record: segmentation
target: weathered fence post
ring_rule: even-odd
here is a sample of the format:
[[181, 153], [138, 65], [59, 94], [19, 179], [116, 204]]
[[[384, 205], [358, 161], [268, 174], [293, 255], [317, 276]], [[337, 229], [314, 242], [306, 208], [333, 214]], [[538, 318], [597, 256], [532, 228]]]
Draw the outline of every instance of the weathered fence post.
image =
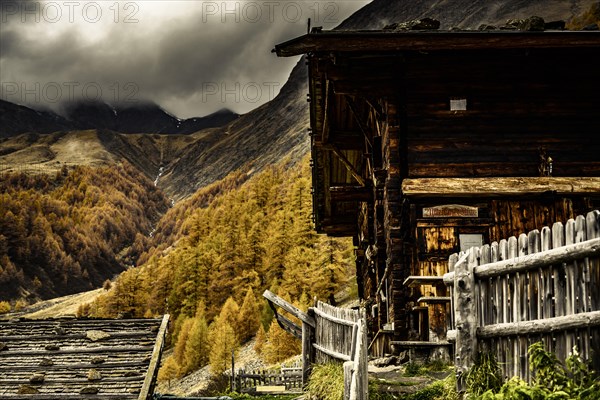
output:
[[[314, 328], [303, 321], [302, 326], [302, 382], [303, 386], [307, 384], [310, 372], [311, 365], [314, 363], [314, 351], [312, 347], [312, 344], [314, 340]], [[314, 312], [309, 308], [308, 312], [307, 312], [310, 317], [314, 318]]]
[[478, 249], [474, 247], [468, 250], [468, 258], [459, 261], [454, 267], [455, 275], [454, 274], [455, 316], [456, 320], [455, 324], [457, 333], [456, 340], [456, 360], [457, 388], [460, 393], [466, 391], [466, 374], [474, 361], [477, 351], [476, 324], [477, 324], [475, 283], [473, 271], [478, 262]]
[[354, 361], [346, 361], [343, 363], [344, 383], [344, 400], [350, 400], [353, 377]]

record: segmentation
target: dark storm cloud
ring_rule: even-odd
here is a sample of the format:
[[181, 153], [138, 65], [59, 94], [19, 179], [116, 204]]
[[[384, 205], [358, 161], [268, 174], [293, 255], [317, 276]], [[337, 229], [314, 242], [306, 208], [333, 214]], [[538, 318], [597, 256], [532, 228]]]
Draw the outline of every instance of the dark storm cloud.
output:
[[[279, 91], [296, 59], [277, 59], [270, 51], [275, 44], [305, 33], [307, 17], [312, 17], [314, 25], [335, 25], [365, 2], [322, 2], [316, 7], [314, 1], [254, 2], [139, 1], [135, 2], [45, 2], [1, 0], [2, 12], [0, 66], [3, 98], [20, 103], [58, 108], [60, 102], [84, 97], [94, 99], [100, 95], [105, 102], [113, 103], [134, 100], [152, 100], [180, 117], [200, 116], [226, 106], [238, 112], [246, 112], [269, 100], [274, 88]], [[21, 14], [25, 6], [29, 10], [27, 15]], [[256, 89], [262, 92], [258, 99]]]

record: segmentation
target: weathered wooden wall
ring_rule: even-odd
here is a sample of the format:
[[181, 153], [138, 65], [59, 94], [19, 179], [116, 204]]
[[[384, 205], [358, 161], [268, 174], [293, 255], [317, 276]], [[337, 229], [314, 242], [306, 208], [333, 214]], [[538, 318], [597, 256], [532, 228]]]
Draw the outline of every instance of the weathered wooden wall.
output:
[[[458, 58], [454, 52], [444, 52], [406, 55], [405, 104], [408, 122], [408, 149], [409, 175], [413, 177], [506, 176], [539, 176], [539, 148], [544, 147], [553, 160], [553, 176], [591, 176], [600, 174], [600, 140], [596, 137], [600, 130], [600, 121], [597, 117], [600, 103], [596, 94], [600, 88], [597, 72], [600, 68], [600, 55], [597, 49], [521, 50], [462, 52]], [[451, 98], [466, 98], [467, 111], [450, 111], [449, 102]], [[444, 68], [431, 68], [441, 64]]]

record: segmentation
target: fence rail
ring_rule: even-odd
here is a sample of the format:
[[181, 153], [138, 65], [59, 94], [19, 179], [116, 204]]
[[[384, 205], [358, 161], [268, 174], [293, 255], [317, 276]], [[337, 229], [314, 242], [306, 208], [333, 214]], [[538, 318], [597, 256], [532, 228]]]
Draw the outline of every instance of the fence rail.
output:
[[276, 372], [265, 370], [259, 370], [247, 371], [240, 369], [235, 376], [235, 383], [236, 387], [239, 392], [247, 392], [256, 390], [257, 387], [264, 386], [284, 386], [286, 391], [297, 392], [301, 392], [303, 387], [302, 376], [302, 367], [297, 368], [282, 368], [280, 372]]
[[489, 351], [494, 354], [506, 378], [518, 376], [525, 380], [531, 380], [526, 349], [535, 342], [543, 341], [545, 348], [564, 361], [575, 345], [583, 359], [591, 361], [596, 372], [600, 369], [600, 212], [596, 210], [565, 223], [556, 222], [551, 229], [547, 227], [491, 244], [472, 248], [467, 253], [453, 254], [449, 261], [450, 272], [444, 276], [444, 282], [451, 288], [452, 322], [454, 330], [449, 330], [448, 338], [456, 337], [456, 363], [459, 390], [464, 390], [464, 374], [471, 366], [478, 351]]

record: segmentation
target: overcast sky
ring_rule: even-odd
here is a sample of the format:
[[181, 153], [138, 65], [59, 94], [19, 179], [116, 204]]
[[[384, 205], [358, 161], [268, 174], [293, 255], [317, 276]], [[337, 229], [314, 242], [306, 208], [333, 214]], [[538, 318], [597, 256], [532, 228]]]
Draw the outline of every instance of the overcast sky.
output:
[[57, 110], [61, 102], [82, 98], [89, 99], [101, 98], [108, 103], [152, 100], [179, 118], [205, 115], [225, 107], [239, 113], [247, 112], [271, 99], [285, 82], [297, 58], [279, 58], [270, 52], [274, 45], [306, 33], [308, 17], [313, 25], [331, 29], [369, 1], [367, 0], [325, 1], [315, 0], [245, 1], [184, 1], [162, 0], [125, 1], [101, 0], [93, 2], [72, 0], [42, 1], [0, 0], [0, 97], [5, 100], [38, 108], [45, 106]]

